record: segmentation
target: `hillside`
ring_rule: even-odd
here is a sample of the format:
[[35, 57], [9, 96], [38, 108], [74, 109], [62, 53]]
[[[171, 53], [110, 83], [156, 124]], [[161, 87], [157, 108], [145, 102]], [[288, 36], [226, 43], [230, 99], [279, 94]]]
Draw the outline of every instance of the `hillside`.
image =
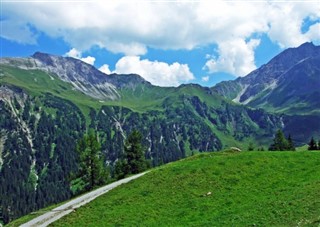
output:
[[52, 226], [142, 226], [256, 226], [311, 226], [320, 224], [320, 211], [319, 176], [320, 152], [241, 152], [239, 153], [207, 153], [195, 156], [157, 168], [141, 178], [113, 190], [56, 222]]

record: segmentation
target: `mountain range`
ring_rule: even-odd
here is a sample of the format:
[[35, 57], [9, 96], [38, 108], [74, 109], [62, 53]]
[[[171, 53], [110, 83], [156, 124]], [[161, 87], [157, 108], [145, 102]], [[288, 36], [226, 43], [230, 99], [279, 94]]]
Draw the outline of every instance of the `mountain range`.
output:
[[56, 56], [38, 52], [27, 58], [0, 58], [0, 65], [0, 194], [0, 215], [5, 222], [42, 207], [68, 199], [78, 190], [70, 187], [69, 176], [78, 169], [77, 162], [78, 155], [75, 150], [76, 141], [91, 127], [98, 133], [104, 156], [112, 174], [114, 164], [123, 152], [123, 145], [127, 135], [134, 129], [138, 129], [143, 135], [143, 144], [146, 149], [146, 156], [154, 167], [172, 161], [203, 151], [217, 151], [234, 145], [246, 150], [250, 143], [257, 149], [267, 149], [277, 129], [282, 129], [286, 135], [291, 135], [296, 145], [304, 145], [313, 136], [320, 135], [320, 47], [308, 42], [299, 47], [285, 50], [266, 64], [244, 77], [220, 83], [213, 87], [209, 88], [194, 84], [188, 84], [177, 87], [160, 87], [152, 85], [137, 74], [121, 75], [116, 74], [106, 75], [94, 67], [79, 60], [68, 57]]

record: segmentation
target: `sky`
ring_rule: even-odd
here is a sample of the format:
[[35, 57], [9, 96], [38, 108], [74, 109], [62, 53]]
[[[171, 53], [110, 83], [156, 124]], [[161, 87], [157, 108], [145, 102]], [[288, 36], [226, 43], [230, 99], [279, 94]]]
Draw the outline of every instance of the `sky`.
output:
[[221, 81], [235, 79], [246, 75], [267, 62], [286, 48], [296, 47], [306, 42], [312, 42], [316, 45], [320, 45], [320, 0], [308, 1], [275, 1], [249, 0], [245, 1], [237, 0], [230, 1], [224, 0], [206, 1], [158, 1], [144, 0], [138, 1], [70, 0], [66, 1], [60, 0], [0, 0], [0, 57], [25, 57], [30, 56], [37, 51], [64, 56], [74, 57], [94, 66], [107, 74], [114, 73], [137, 73], [153, 84], [160, 86], [176, 86], [187, 83], [195, 83], [209, 87]]

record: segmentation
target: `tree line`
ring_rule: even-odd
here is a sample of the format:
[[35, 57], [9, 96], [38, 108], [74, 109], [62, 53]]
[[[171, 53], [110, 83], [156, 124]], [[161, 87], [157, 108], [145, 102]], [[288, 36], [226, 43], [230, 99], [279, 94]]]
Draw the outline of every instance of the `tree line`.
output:
[[[270, 146], [268, 150], [271, 151], [295, 151], [295, 146], [290, 134], [289, 135], [287, 138], [285, 137], [283, 132], [281, 130], [277, 130], [273, 142]], [[320, 150], [320, 138], [318, 142], [312, 137], [309, 143], [308, 144], [308, 150]]]
[[312, 137], [308, 145], [308, 150], [320, 150], [320, 138], [317, 144], [316, 140], [313, 138], [315, 137]]

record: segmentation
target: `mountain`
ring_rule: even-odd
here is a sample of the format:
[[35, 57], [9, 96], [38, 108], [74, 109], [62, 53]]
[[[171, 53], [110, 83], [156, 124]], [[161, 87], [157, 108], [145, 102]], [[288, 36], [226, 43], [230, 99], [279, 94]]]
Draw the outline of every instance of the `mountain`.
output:
[[320, 46], [316, 46], [311, 43], [305, 43], [296, 48], [289, 48], [273, 58], [271, 61], [250, 73], [247, 76], [231, 81], [222, 82], [211, 88], [211, 90], [234, 102], [253, 108], [260, 108], [272, 113], [276, 113], [283, 114], [284, 126], [285, 131], [295, 137], [296, 142], [308, 142], [312, 136], [317, 137], [320, 133]]
[[305, 43], [297, 48], [290, 48], [284, 51], [275, 57], [269, 62], [246, 76], [232, 81], [222, 82], [211, 89], [223, 96], [234, 101], [234, 102], [244, 104], [251, 107], [258, 108], [262, 108], [272, 112], [285, 113], [291, 115], [303, 115], [307, 114], [314, 115], [320, 115], [320, 46], [316, 46], [311, 43]]
[[207, 88], [192, 84], [166, 88], [154, 86], [137, 75], [107, 75], [80, 60], [40, 53], [36, 53], [28, 58], [4, 58], [0, 60], [0, 211], [1, 219], [6, 223], [24, 214], [70, 198], [76, 194], [79, 188], [71, 186], [70, 176], [78, 169], [78, 155], [75, 150], [76, 142], [91, 127], [98, 133], [106, 163], [112, 176], [115, 163], [123, 153], [123, 146], [127, 135], [134, 129], [138, 129], [143, 135], [143, 144], [146, 149], [146, 157], [153, 167], [183, 158], [199, 152], [220, 150], [232, 146], [238, 146], [245, 149], [251, 141], [257, 146], [267, 146], [271, 142], [275, 129], [283, 127], [283, 117], [260, 110], [255, 110], [233, 103]]
[[135, 74], [118, 76], [119, 75], [114, 74], [106, 76], [106, 75], [91, 65], [70, 57], [64, 57], [52, 55], [44, 53], [37, 52], [29, 58], [2, 58], [0, 63], [8, 65], [13, 65], [19, 68], [28, 70], [37, 69], [44, 71], [57, 76], [63, 81], [71, 83], [74, 88], [96, 99], [100, 99], [115, 100], [120, 98], [119, 94], [117, 90], [129, 87], [134, 88], [138, 84], [145, 84], [150, 85], [150, 83], [146, 81], [140, 76]]

